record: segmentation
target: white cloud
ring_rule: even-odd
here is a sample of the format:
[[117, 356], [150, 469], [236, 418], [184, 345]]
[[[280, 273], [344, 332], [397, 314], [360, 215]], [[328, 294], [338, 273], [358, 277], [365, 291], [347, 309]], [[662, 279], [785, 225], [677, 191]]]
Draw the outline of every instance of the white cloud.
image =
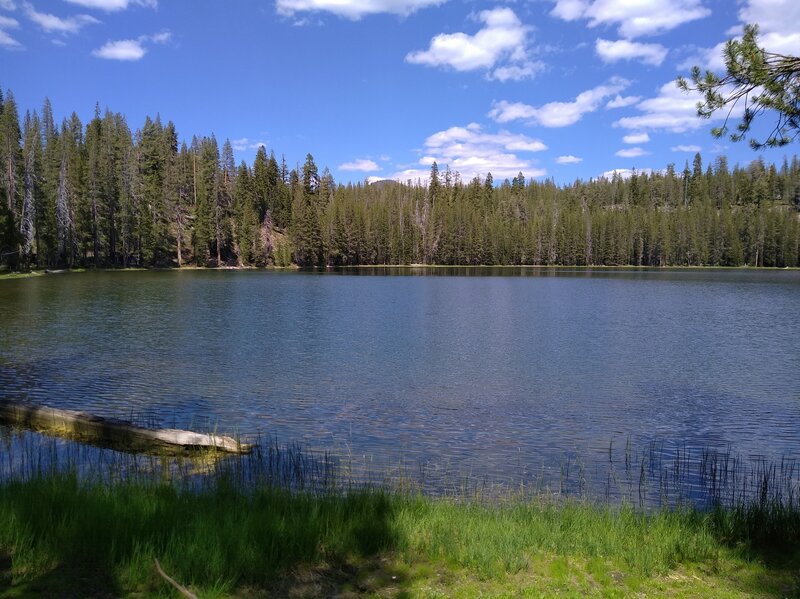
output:
[[551, 15], [562, 19], [568, 21], [576, 20], [584, 16], [585, 11], [587, 10], [588, 4], [587, 0], [557, 0], [555, 7], [551, 10]]
[[0, 9], [11, 11], [15, 10], [16, 6], [13, 0], [0, 0]]
[[637, 133], [625, 135], [623, 138], [623, 142], [627, 144], [636, 144], [649, 143], [650, 139], [649, 135], [645, 132], [641, 133]]
[[606, 98], [619, 92], [630, 84], [627, 80], [616, 77], [610, 80], [607, 84], [601, 85], [581, 93], [572, 102], [552, 102], [536, 107], [521, 103], [510, 103], [506, 101], [494, 102], [488, 116], [499, 123], [504, 123], [516, 120], [522, 120], [532, 124], [548, 127], [562, 127], [571, 125], [577, 122], [587, 113], [597, 110]]
[[697, 49], [686, 59], [681, 62], [677, 65], [678, 70], [683, 71], [688, 71], [695, 65], [702, 65], [702, 68], [708, 69], [714, 71], [722, 71], [725, 67], [723, 53], [725, 42], [719, 42], [715, 47]]
[[257, 150], [258, 148], [263, 146], [266, 147], [266, 143], [262, 141], [253, 141], [246, 137], [237, 139], [231, 140], [232, 149], [236, 151]]
[[699, 152], [703, 149], [697, 145], [679, 145], [671, 147], [671, 151], [675, 152], [679, 152], [694, 153]]
[[358, 20], [364, 16], [385, 13], [406, 16], [420, 9], [441, 4], [447, 0], [275, 0], [278, 13], [285, 16], [291, 16], [298, 12], [308, 11], [312, 12], [319, 11], [329, 12], [353, 20]]
[[7, 49], [22, 49], [22, 45], [4, 30], [8, 29], [15, 29], [19, 27], [19, 24], [17, 20], [10, 17], [7, 17], [0, 15], [0, 47], [3, 47]]
[[673, 29], [682, 24], [709, 16], [712, 12], [702, 5], [701, 0], [557, 0], [551, 15], [569, 21], [587, 19], [591, 28], [599, 25], [617, 25], [620, 35], [626, 38], [632, 38], [660, 33]]
[[0, 46], [9, 49], [21, 49], [22, 45], [15, 39], [8, 34], [4, 30], [0, 29]]
[[772, 52], [793, 55], [800, 55], [800, 30], [797, 25], [800, 21], [800, 3], [795, 0], [750, 0], [739, 10], [739, 19], [743, 24], [757, 23], [760, 29], [759, 44]]
[[556, 162], [559, 164], [577, 164], [582, 162], [583, 158], [578, 157], [571, 155], [561, 156], [557, 157]]
[[465, 127], [452, 127], [446, 130], [438, 132], [428, 137], [424, 147], [436, 150], [446, 156], [463, 154], [473, 149], [490, 145], [513, 151], [520, 151], [537, 152], [546, 150], [547, 146], [540, 141], [521, 134], [514, 134], [507, 131], [501, 131], [494, 134], [484, 133], [480, 125], [476, 123], [471, 123]]
[[353, 171], [372, 172], [380, 170], [381, 168], [377, 163], [369, 159], [355, 159], [355, 160], [341, 164], [338, 168], [344, 171]]
[[616, 176], [624, 180], [630, 178], [634, 173], [638, 175], [645, 174], [649, 174], [653, 172], [653, 170], [649, 168], [637, 169], [619, 168], [606, 171], [600, 174], [600, 178], [611, 180], [615, 176]]
[[629, 148], [621, 149], [614, 154], [619, 157], [629, 158], [638, 157], [650, 154], [642, 148], [638, 147], [632, 147], [634, 148]]
[[[696, 92], [685, 93], [678, 88], [673, 80], [661, 86], [657, 96], [644, 100], [637, 105], [637, 109], [643, 114], [635, 116], [622, 118], [615, 122], [616, 126], [641, 132], [645, 131], [660, 130], [679, 133], [709, 126], [709, 120], [702, 119], [697, 116], [697, 103], [702, 100], [702, 96]], [[732, 114], [733, 119], [741, 115], [741, 107], [737, 107]], [[711, 121], [718, 120], [726, 115], [718, 113], [712, 116]]]
[[[739, 11], [738, 15], [742, 24], [756, 23], [759, 25], [759, 45], [771, 52], [788, 55], [800, 56], [800, 31], [797, 26], [800, 21], [800, 3], [795, 0], [748, 0]], [[696, 65], [714, 71], [724, 71], [725, 67], [723, 51], [726, 42], [721, 42], [712, 47], [700, 49], [687, 59], [678, 65], [679, 70], [687, 70]], [[743, 32], [742, 25], [727, 29], [726, 35], [740, 37]]]
[[526, 60], [519, 64], [510, 64], [502, 66], [496, 68], [489, 74], [489, 78], [497, 81], [504, 82], [511, 80], [516, 81], [532, 78], [544, 69], [545, 65], [543, 62], [534, 60]]
[[105, 59], [125, 61], [136, 61], [144, 57], [147, 51], [143, 46], [141, 42], [137, 40], [119, 40], [108, 42], [101, 47], [92, 51], [93, 56]]
[[641, 96], [626, 96], [624, 97], [618, 94], [611, 100], [606, 104], [606, 108], [611, 109], [627, 107], [637, 103], [641, 100]]
[[602, 60], [607, 63], [612, 63], [624, 60], [637, 60], [643, 63], [658, 66], [663, 62], [667, 55], [668, 51], [665, 47], [659, 44], [648, 44], [633, 42], [626, 40], [621, 40], [613, 41], [597, 38], [595, 46], [595, 50]]
[[488, 73], [488, 77], [502, 81], [530, 78], [543, 68], [543, 64], [530, 58], [526, 46], [529, 27], [524, 25], [510, 8], [497, 8], [480, 12], [476, 18], [485, 26], [473, 35], [461, 32], [449, 34], [439, 34], [432, 39], [428, 50], [412, 52], [406, 56], [406, 61], [415, 64], [450, 67], [458, 71], [467, 71], [479, 69], [489, 70], [497, 66], [495, 70]]
[[158, 33], [148, 36], [144, 36], [150, 41], [154, 43], [160, 44], [169, 42], [172, 38], [171, 31], [165, 30]]
[[62, 18], [55, 15], [36, 11], [32, 4], [26, 2], [23, 5], [27, 17], [48, 33], [75, 34], [87, 25], [100, 23], [99, 20], [89, 15], [81, 14], [65, 18]]
[[393, 174], [390, 178], [398, 180], [416, 179], [425, 180], [429, 177], [429, 166], [436, 160], [442, 172], [448, 165], [451, 170], [459, 173], [464, 181], [478, 176], [483, 177], [490, 171], [495, 179], [514, 178], [520, 171], [527, 177], [537, 177], [545, 175], [546, 171], [535, 164], [533, 160], [517, 155], [522, 152], [537, 152], [546, 150], [547, 146], [540, 141], [521, 134], [515, 134], [502, 130], [496, 133], [486, 133], [478, 123], [472, 123], [464, 127], [453, 127], [433, 134], [426, 139], [423, 146], [423, 155], [418, 162], [421, 168], [410, 168]]
[[86, 8], [102, 10], [108, 12], [112, 12], [126, 10], [129, 5], [133, 4], [155, 8], [157, 5], [157, 0], [66, 0], [66, 1]]
[[124, 40], [108, 41], [101, 47], [92, 51], [93, 55], [99, 58], [123, 61], [138, 61], [146, 55], [147, 51], [145, 44], [150, 43], [167, 43], [171, 38], [171, 32], [166, 30], [152, 35], [143, 35], [136, 39], [132, 40]]

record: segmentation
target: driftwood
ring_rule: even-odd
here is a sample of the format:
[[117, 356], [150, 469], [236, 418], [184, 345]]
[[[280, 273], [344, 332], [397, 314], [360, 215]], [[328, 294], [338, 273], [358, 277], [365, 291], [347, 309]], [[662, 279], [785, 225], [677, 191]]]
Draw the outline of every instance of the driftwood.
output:
[[188, 599], [198, 599], [198, 597], [182, 585], [165, 573], [157, 559], [155, 559], [155, 564], [156, 570], [160, 576], [176, 589], [177, 589], [180, 594]]
[[90, 443], [127, 451], [169, 453], [183, 453], [188, 450], [206, 449], [238, 454], [249, 453], [256, 446], [242, 443], [232, 437], [215, 434], [208, 434], [176, 429], [150, 429], [137, 426], [128, 421], [112, 418], [105, 418], [84, 412], [65, 410], [8, 400], [0, 400], [0, 421], [10, 424]]

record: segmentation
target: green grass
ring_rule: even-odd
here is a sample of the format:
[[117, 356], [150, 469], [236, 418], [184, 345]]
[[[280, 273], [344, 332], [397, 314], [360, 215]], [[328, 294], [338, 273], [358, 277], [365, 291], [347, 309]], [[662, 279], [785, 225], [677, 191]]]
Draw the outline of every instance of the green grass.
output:
[[627, 507], [601, 507], [580, 502], [506, 498], [493, 503], [424, 497], [374, 490], [333, 493], [299, 493], [268, 485], [244, 487], [223, 476], [194, 489], [148, 481], [107, 483], [79, 481], [75, 475], [53, 473], [0, 483], [0, 597], [81, 596], [177, 596], [154, 571], [157, 558], [168, 573], [203, 597], [254, 596], [542, 597], [547, 596], [644, 596], [773, 597], [800, 596], [800, 517], [797, 509], [753, 505], [726, 511], [661, 510], [646, 512]]
[[44, 275], [43, 271], [16, 272], [8, 272], [0, 271], [0, 280], [8, 280], [28, 278], [40, 276]]

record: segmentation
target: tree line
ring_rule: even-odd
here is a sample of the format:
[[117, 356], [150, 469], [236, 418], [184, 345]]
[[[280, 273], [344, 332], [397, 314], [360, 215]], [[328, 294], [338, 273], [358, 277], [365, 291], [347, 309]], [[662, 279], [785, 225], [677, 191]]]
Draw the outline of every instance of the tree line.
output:
[[637, 172], [558, 186], [551, 180], [526, 180], [523, 173], [495, 185], [491, 174], [465, 181], [456, 173], [433, 164], [427, 186], [417, 181], [337, 184], [327, 168], [320, 172], [311, 155], [293, 168], [261, 146], [251, 164], [236, 164], [229, 140], [220, 147], [214, 135], [179, 143], [174, 123], [147, 117], [142, 127], [132, 132], [123, 115], [96, 107], [93, 118], [84, 125], [75, 112], [56, 126], [50, 101], [46, 99], [40, 113], [27, 111], [22, 119], [10, 90], [0, 97], [0, 267], [15, 269], [79, 267], [260, 266], [336, 266], [382, 264], [455, 264], [629, 265], [798, 266], [800, 262], [800, 162], [796, 156], [778, 166], [757, 159], [747, 165], [730, 167], [724, 155], [705, 166], [699, 153], [679, 171], [671, 164], [662, 172]]

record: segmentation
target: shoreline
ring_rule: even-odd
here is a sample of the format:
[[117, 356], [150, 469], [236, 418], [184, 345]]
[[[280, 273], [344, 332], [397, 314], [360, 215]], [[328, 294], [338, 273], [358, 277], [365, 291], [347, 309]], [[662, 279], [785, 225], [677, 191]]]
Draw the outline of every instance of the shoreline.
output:
[[216, 267], [210, 266], [154, 267], [150, 268], [140, 267], [115, 268], [111, 267], [64, 269], [53, 270], [45, 269], [35, 269], [28, 272], [14, 272], [0, 271], [0, 281], [40, 277], [53, 275], [102, 272], [184, 272], [198, 271], [269, 272], [337, 272], [351, 270], [391, 269], [395, 270], [444, 269], [474, 269], [478, 270], [501, 269], [522, 269], [546, 271], [551, 270], [594, 271], [615, 271], [619, 270], [647, 272], [690, 271], [766, 271], [770, 272], [783, 271], [800, 271], [800, 267], [728, 266], [694, 265], [654, 266], [619, 265], [538, 265], [534, 264], [518, 265], [465, 265], [419, 264], [406, 264], [356, 265], [302, 268], [294, 265], [284, 267], [270, 266], [263, 267], [249, 266], [226, 266]]

